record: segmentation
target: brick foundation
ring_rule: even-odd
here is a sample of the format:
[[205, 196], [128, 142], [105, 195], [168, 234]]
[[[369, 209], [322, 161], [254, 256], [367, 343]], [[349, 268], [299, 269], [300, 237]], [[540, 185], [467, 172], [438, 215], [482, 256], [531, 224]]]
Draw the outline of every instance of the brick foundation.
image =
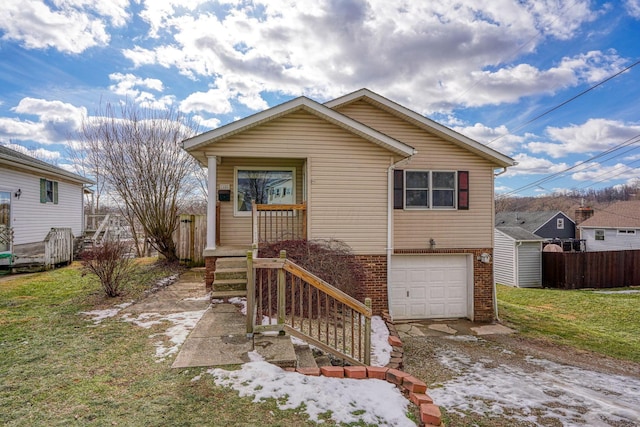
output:
[[205, 285], [207, 290], [211, 290], [213, 285], [215, 274], [217, 257], [205, 257]]
[[[482, 253], [487, 253], [493, 256], [492, 248], [468, 249], [407, 249], [395, 250], [393, 254], [412, 254], [417, 255], [440, 254], [471, 254], [473, 261], [473, 283], [474, 307], [473, 320], [479, 322], [492, 322], [495, 317], [493, 301], [493, 262], [486, 264], [478, 260]], [[355, 255], [356, 259], [363, 264], [367, 277], [358, 294], [358, 299], [362, 300], [366, 297], [371, 297], [373, 313], [379, 315], [383, 311], [388, 309], [387, 262], [386, 255]]]
[[[493, 257], [493, 251], [490, 247], [481, 249], [407, 249], [395, 250], [393, 254], [412, 254], [416, 255], [441, 254], [470, 254], [473, 259], [474, 276], [473, 281], [474, 309], [473, 320], [479, 322], [490, 322], [494, 320], [493, 291], [493, 262], [486, 264], [478, 260], [482, 253], [488, 253]], [[387, 261], [386, 255], [355, 255], [356, 259], [363, 265], [366, 277], [359, 290], [356, 298], [362, 302], [366, 296], [372, 299], [372, 308], [374, 315], [380, 315], [384, 310], [388, 310]], [[213, 283], [217, 257], [205, 257], [205, 281], [207, 289], [211, 289]]]

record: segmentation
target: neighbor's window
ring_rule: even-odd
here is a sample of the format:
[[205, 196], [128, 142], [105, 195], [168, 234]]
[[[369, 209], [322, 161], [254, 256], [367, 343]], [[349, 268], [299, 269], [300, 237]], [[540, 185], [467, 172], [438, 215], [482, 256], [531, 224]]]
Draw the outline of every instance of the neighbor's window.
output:
[[58, 204], [58, 182], [45, 179], [40, 179], [40, 203], [51, 203]]
[[599, 229], [595, 230], [595, 240], [605, 240], [605, 233], [603, 229]]
[[410, 209], [423, 209], [456, 208], [456, 173], [448, 171], [405, 171], [405, 208]]
[[564, 219], [562, 218], [557, 218], [557, 229], [564, 229]]
[[262, 168], [238, 167], [234, 169], [235, 181], [235, 203], [234, 210], [236, 214], [246, 214], [252, 211], [252, 201], [258, 204], [294, 204], [295, 186], [295, 168]]
[[619, 229], [618, 232], [618, 234], [630, 235], [634, 235], [636, 234], [636, 230], [632, 229]]

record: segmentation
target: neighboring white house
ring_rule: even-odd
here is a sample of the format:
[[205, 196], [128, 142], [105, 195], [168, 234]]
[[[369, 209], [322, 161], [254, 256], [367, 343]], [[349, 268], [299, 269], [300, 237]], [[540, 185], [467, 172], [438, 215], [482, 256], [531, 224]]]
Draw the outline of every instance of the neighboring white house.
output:
[[520, 227], [496, 227], [494, 233], [494, 277], [495, 283], [518, 287], [542, 287], [542, 242], [546, 240]]
[[[0, 253], [5, 255], [0, 263], [8, 264], [7, 253], [18, 257], [27, 256], [43, 250], [45, 238], [52, 228], [70, 228], [76, 238], [84, 233], [84, 186], [93, 182], [83, 177], [3, 146], [0, 146], [0, 236]], [[12, 235], [12, 242], [6, 241], [10, 231]]]
[[590, 218], [579, 224], [580, 235], [585, 241], [587, 251], [603, 251], [626, 250], [640, 249], [640, 200], [619, 202], [604, 209], [598, 211]]

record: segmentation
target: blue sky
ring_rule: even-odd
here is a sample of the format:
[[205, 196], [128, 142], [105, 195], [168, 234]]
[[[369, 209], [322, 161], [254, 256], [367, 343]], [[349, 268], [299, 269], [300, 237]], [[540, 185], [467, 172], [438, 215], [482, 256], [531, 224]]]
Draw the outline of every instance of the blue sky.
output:
[[[4, 0], [0, 13], [0, 144], [23, 147], [38, 157], [72, 170], [64, 147], [78, 143], [75, 137], [84, 117], [94, 115], [101, 103], [128, 99], [145, 106], [177, 109], [196, 118], [203, 132], [303, 94], [321, 102], [366, 87], [513, 157], [519, 163], [495, 181], [497, 194], [537, 195], [573, 189], [598, 188], [636, 182], [640, 175], [640, 64], [531, 123], [526, 123], [640, 60], [640, 0], [600, 1], [576, 0], [466, 0], [462, 1], [358, 0], [223, 1], [175, 0]], [[581, 165], [584, 161], [619, 146], [624, 147]]]

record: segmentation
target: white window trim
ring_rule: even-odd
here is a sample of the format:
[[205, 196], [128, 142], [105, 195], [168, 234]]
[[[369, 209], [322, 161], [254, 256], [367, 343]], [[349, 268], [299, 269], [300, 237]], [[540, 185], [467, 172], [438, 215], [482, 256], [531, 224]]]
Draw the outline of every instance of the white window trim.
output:
[[[594, 232], [594, 240], [604, 241], [606, 236], [606, 233], [604, 229], [595, 229]], [[602, 236], [602, 238], [600, 239], [598, 239], [598, 232], [601, 232]]]
[[557, 218], [556, 228], [559, 229], [564, 229], [564, 218]]
[[[457, 210], [458, 208], [457, 204], [458, 186], [458, 173], [454, 170], [436, 170], [414, 169], [406, 169], [403, 174], [403, 204], [404, 210]], [[407, 172], [424, 172], [428, 173], [428, 207], [414, 206], [407, 206], [406, 202], [407, 200], [406, 193], [408, 189], [406, 181], [406, 176]], [[453, 200], [453, 206], [440, 207], [442, 206], [434, 207], [433, 202], [433, 180], [432, 176], [434, 172], [452, 173], [454, 177]]]
[[238, 171], [287, 171], [292, 172], [292, 195], [295, 204], [296, 196], [296, 168], [294, 167], [259, 166], [234, 166], [233, 193], [233, 201], [232, 199], [234, 213], [234, 217], [245, 217], [253, 215], [251, 211], [239, 211], [237, 206], [238, 194]]

